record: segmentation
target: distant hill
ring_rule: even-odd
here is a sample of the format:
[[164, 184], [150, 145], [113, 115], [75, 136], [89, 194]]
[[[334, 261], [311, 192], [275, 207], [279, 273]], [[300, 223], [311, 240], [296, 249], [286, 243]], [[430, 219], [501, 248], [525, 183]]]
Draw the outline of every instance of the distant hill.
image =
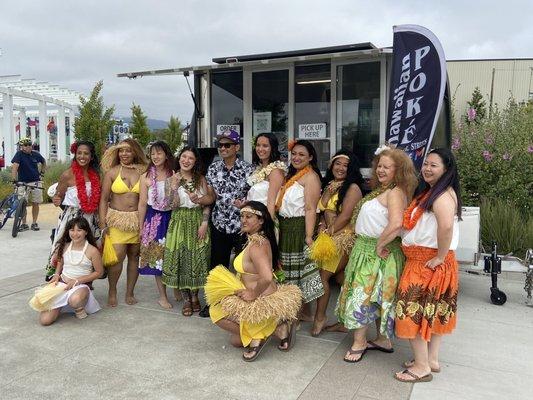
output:
[[[151, 119], [147, 119], [147, 123], [148, 127], [152, 130], [163, 129], [167, 127], [168, 122], [163, 120]], [[121, 118], [123, 121], [129, 124], [131, 123], [131, 118], [129, 117], [124, 117], [126, 118]]]

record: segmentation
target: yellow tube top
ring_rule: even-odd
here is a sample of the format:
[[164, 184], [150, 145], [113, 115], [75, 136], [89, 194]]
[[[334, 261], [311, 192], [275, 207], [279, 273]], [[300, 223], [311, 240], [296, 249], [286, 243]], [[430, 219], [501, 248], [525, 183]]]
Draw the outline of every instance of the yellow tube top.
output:
[[336, 212], [336, 206], [338, 199], [338, 192], [331, 196], [326, 205], [322, 204], [322, 199], [318, 202], [318, 206], [321, 212], [322, 211], [327, 211], [325, 210]]
[[243, 263], [243, 256], [245, 249], [235, 257], [233, 264], [234, 269], [240, 274], [243, 274], [254, 275], [245, 271], [244, 272]]
[[140, 179], [136, 182], [134, 186], [130, 189], [123, 180], [121, 176], [122, 168], [122, 166], [121, 166], [118, 174], [112, 184], [111, 189], [112, 192], [118, 194], [130, 193], [135, 193], [139, 194], [140, 190]]

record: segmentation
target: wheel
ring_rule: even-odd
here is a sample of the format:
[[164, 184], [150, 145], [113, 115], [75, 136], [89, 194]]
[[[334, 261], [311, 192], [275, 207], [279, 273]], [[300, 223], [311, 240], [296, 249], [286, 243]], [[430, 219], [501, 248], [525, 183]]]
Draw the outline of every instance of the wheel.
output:
[[27, 210], [26, 208], [27, 206], [27, 200], [25, 199], [21, 199], [18, 205], [15, 213], [13, 226], [12, 229], [12, 237], [16, 237], [18, 235], [19, 229], [23, 219], [25, 218]]
[[496, 305], [504, 305], [507, 300], [505, 293], [497, 289], [493, 290], [490, 296], [491, 302]]
[[10, 203], [10, 196], [5, 197], [0, 203], [0, 229], [4, 226], [6, 222], [9, 217]]

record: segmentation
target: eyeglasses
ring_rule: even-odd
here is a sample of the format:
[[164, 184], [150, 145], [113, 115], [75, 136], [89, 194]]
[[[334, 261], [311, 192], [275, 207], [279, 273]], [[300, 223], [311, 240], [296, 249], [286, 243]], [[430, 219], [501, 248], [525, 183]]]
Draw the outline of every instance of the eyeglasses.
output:
[[218, 143], [217, 146], [219, 149], [222, 148], [229, 149], [230, 147], [236, 145], [233, 143]]

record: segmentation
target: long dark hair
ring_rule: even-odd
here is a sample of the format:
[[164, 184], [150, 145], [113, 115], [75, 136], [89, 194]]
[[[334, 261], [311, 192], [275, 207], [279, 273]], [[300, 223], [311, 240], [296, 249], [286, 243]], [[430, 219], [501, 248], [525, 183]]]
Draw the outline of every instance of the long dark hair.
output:
[[[361, 174], [359, 161], [353, 153], [345, 149], [341, 149], [334, 155], [332, 159], [340, 155], [344, 155], [348, 157], [349, 161], [346, 178], [338, 191], [338, 200], [336, 206], [336, 212], [339, 213], [345, 196], [349, 188], [352, 184], [356, 184], [363, 193], [363, 188], [364, 180]], [[326, 172], [325, 176], [322, 181], [322, 189], [324, 190], [327, 185], [334, 179], [333, 171], [333, 166], [336, 160], [334, 160], [330, 165]]]
[[82, 140], [75, 143], [76, 147], [76, 151], [74, 152], [74, 156], [72, 160], [73, 163], [76, 159], [76, 157], [77, 149], [81, 146], [85, 146], [89, 148], [91, 157], [91, 161], [89, 163], [89, 168], [95, 170], [93, 171], [99, 172], [99, 161], [98, 157], [96, 153], [95, 145], [91, 142]]
[[279, 161], [281, 158], [281, 154], [279, 150], [279, 143], [278, 139], [274, 134], [270, 133], [261, 133], [255, 137], [254, 146], [252, 150], [252, 163], [260, 166], [261, 162], [257, 153], [255, 149], [257, 142], [260, 137], [264, 137], [268, 139], [271, 149], [269, 160], [269, 164], [275, 161]]
[[253, 210], [261, 212], [262, 217], [258, 216], [263, 222], [261, 230], [270, 243], [272, 256], [272, 266], [273, 270], [279, 270], [279, 252], [276, 238], [275, 233], [274, 223], [270, 214], [267, 208], [263, 203], [256, 201], [248, 201], [245, 206], [253, 209]]
[[192, 169], [193, 176], [197, 178], [201, 177], [202, 164], [202, 160], [199, 152], [198, 149], [192, 146], [186, 146], [181, 149], [181, 150], [176, 158], [175, 166], [175, 170], [177, 173], [180, 169], [179, 161], [181, 157], [184, 152], [188, 151], [193, 153], [196, 159], [195, 163]]
[[72, 219], [66, 224], [63, 234], [59, 240], [57, 246], [57, 258], [58, 260], [63, 258], [63, 252], [65, 251], [65, 247], [72, 241], [69, 234], [70, 229], [76, 226], [80, 229], [86, 232], [86, 240], [92, 245], [96, 247], [97, 246], [96, 241], [92, 232], [90, 226], [88, 222], [85, 218], [80, 216]]
[[[296, 146], [301, 146], [305, 147], [309, 154], [312, 158], [309, 164], [310, 164], [313, 170], [318, 174], [319, 178], [321, 178], [321, 173], [318, 167], [317, 154], [315, 149], [311, 142], [305, 139], [301, 139], [296, 141], [293, 145], [291, 151]], [[288, 169], [288, 173], [286, 179], [287, 180], [296, 174], [297, 171], [290, 162]]]
[[455, 158], [453, 154], [449, 149], [443, 148], [438, 148], [430, 151], [428, 154], [437, 154], [444, 165], [445, 171], [444, 173], [432, 188], [421, 178], [423, 182], [420, 192], [423, 193], [429, 191], [429, 197], [419, 205], [425, 210], [431, 210], [436, 199], [450, 187], [454, 190], [457, 198], [457, 215], [460, 220], [461, 218], [461, 214], [462, 204], [460, 194], [460, 182]]
[[150, 168], [155, 166], [151, 159], [151, 153], [153, 149], [161, 150], [165, 153], [166, 159], [164, 165], [165, 170], [171, 175], [173, 169], [174, 163], [174, 157], [170, 148], [168, 144], [165, 141], [159, 140], [150, 144], [148, 151], [149, 160], [148, 171]]

